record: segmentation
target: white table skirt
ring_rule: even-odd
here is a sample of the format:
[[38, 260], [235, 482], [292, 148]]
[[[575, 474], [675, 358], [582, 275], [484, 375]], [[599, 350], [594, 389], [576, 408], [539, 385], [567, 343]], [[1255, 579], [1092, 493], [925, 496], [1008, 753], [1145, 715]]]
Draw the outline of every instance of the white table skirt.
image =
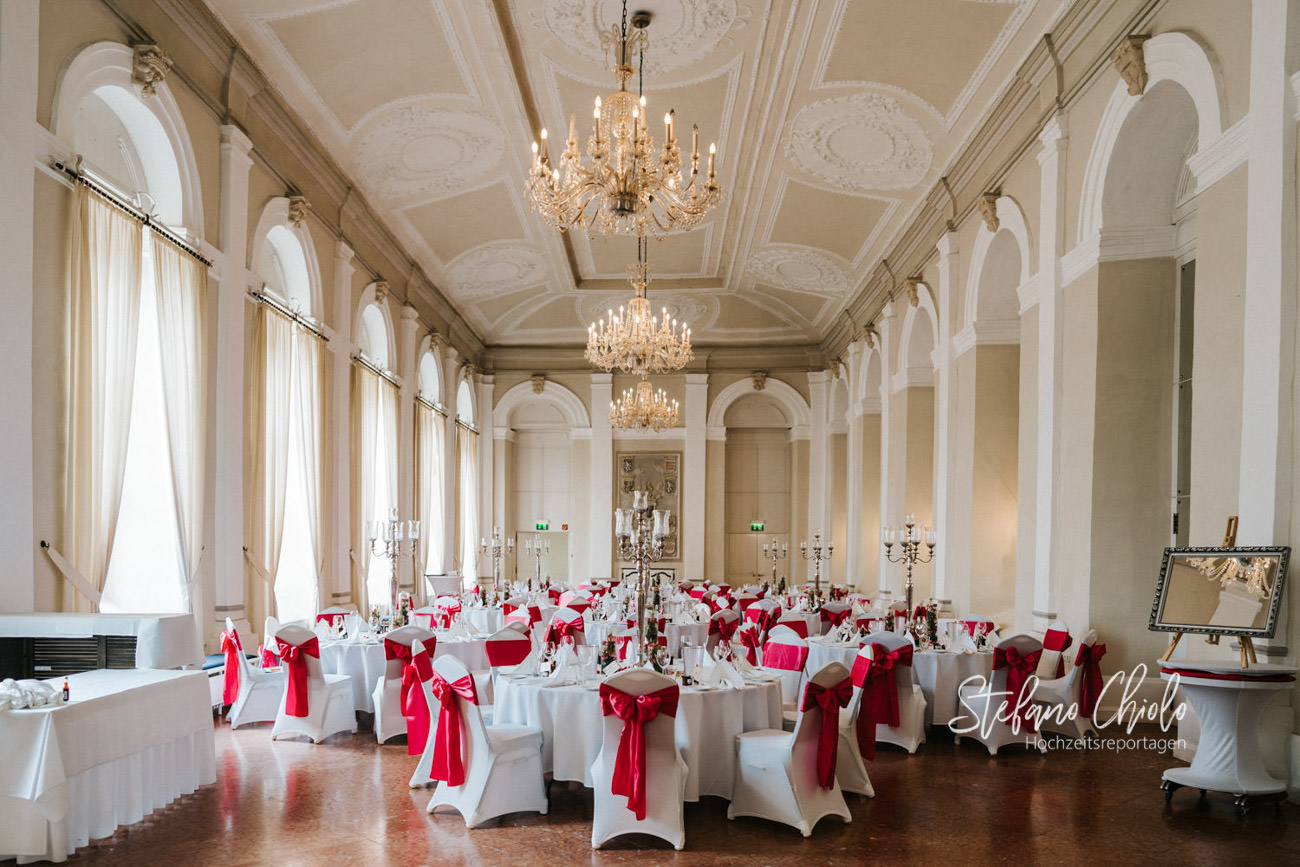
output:
[[0, 852], [0, 858], [17, 856], [20, 863], [42, 860], [61, 861], [92, 839], [110, 836], [119, 825], [134, 823], [179, 797], [215, 780], [215, 752], [207, 677], [204, 673], [145, 670], [98, 670], [68, 677], [72, 700], [68, 705], [0, 712]]
[[[356, 711], [374, 712], [372, 692], [385, 671], [386, 661], [382, 641], [371, 643], [356, 643], [344, 640], [321, 643], [321, 664], [323, 673], [348, 675], [351, 679], [353, 703]], [[465, 639], [451, 639], [446, 632], [438, 632], [434, 657], [450, 654], [457, 657], [472, 671], [482, 671], [490, 668], [485, 651], [485, 638]]]
[[34, 613], [0, 614], [0, 637], [72, 638], [96, 635], [133, 636], [137, 638], [135, 663], [137, 668], [177, 668], [184, 665], [202, 665], [204, 658], [193, 616], [189, 614], [110, 614], [40, 612]]
[[[779, 682], [749, 684], [744, 690], [724, 689], [704, 691], [688, 687], [682, 689], [675, 723], [676, 743], [688, 768], [685, 801], [698, 801], [703, 794], [731, 798], [734, 778], [735, 736], [743, 732], [765, 729], [782, 729], [781, 698]], [[547, 687], [545, 679], [500, 677], [496, 682], [495, 722], [538, 726], [543, 732], [543, 766], [556, 780], [579, 781], [591, 787], [590, 768], [599, 753], [604, 732], [598, 691], [580, 686]]]

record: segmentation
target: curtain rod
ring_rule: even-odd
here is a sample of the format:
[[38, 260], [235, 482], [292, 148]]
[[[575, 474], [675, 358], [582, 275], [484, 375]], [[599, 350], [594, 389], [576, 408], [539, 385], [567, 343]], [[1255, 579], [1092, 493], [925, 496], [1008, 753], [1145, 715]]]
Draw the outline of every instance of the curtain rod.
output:
[[415, 399], [418, 403], [422, 404], [431, 410], [441, 415], [445, 418], [447, 414], [445, 407], [438, 403], [425, 398], [422, 394], [417, 394]]
[[65, 174], [75, 182], [85, 186], [129, 216], [139, 221], [147, 228], [199, 261], [206, 267], [211, 268], [213, 263], [173, 231], [155, 221], [153, 217], [108, 188], [106, 184], [95, 179], [78, 169], [69, 167], [60, 161], [54, 161], [51, 166]]
[[380, 368], [361, 353], [357, 353], [352, 356], [353, 362], [364, 368], [369, 370], [391, 385], [400, 389], [400, 384], [391, 373]]
[[288, 308], [282, 303], [273, 297], [261, 292], [249, 289], [247, 294], [258, 303], [263, 304], [306, 330], [324, 342], [328, 342], [329, 338], [321, 329], [310, 320], [299, 313]]
[[455, 421], [455, 424], [460, 427], [472, 432], [476, 435], [481, 435], [480, 430], [475, 426], [464, 421], [458, 416]]

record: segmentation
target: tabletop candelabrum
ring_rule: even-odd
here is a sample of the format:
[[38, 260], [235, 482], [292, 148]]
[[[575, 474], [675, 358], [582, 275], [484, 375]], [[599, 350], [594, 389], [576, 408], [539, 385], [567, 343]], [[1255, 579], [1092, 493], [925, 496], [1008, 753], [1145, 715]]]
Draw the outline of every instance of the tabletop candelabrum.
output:
[[[882, 538], [886, 559], [892, 563], [900, 563], [904, 565], [906, 578], [905, 583], [906, 610], [905, 619], [908, 626], [912, 625], [914, 611], [913, 604], [913, 570], [915, 565], [932, 562], [937, 540], [936, 531], [932, 528], [922, 528], [918, 526], [914, 514], [906, 514], [903, 528], [882, 527]], [[899, 556], [894, 556], [892, 550], [895, 545], [899, 546]], [[922, 543], [928, 549], [923, 557], [921, 554]]]
[[822, 562], [831, 560], [833, 552], [833, 545], [829, 541], [823, 546], [821, 539], [821, 531], [814, 531], [812, 543], [805, 541], [800, 543], [800, 549], [803, 560], [814, 563], [814, 593], [820, 597], [820, 582], [822, 566]]
[[372, 556], [390, 559], [390, 616], [395, 617], [398, 611], [398, 581], [397, 558], [405, 554], [414, 557], [418, 547], [420, 524], [418, 520], [399, 521], [397, 509], [391, 509], [387, 521], [375, 521], [369, 528], [369, 538]]
[[513, 555], [514, 549], [514, 538], [509, 538], [503, 543], [500, 527], [494, 527], [490, 539], [481, 539], [480, 551], [484, 554], [491, 554], [493, 565], [493, 582], [494, 592], [499, 594], [501, 590], [502, 570], [502, 562], [505, 557]]
[[536, 580], [536, 587], [539, 591], [542, 587], [541, 562], [542, 557], [550, 553], [550, 542], [542, 537], [540, 533], [535, 533], [533, 539], [524, 539], [524, 545], [525, 555], [533, 557], [535, 568], [534, 579], [529, 579], [528, 590], [533, 591], [533, 581]]
[[649, 596], [649, 563], [661, 560], [664, 554], [663, 541], [669, 534], [669, 511], [655, 509], [646, 491], [633, 491], [633, 508], [617, 508], [615, 532], [619, 559], [636, 563], [635, 593], [637, 616], [637, 630], [641, 646], [641, 661], [647, 660], [652, 649], [646, 645], [646, 608]]
[[762, 546], [762, 555], [765, 560], [770, 560], [772, 565], [771, 568], [772, 572], [771, 581], [774, 588], [777, 586], [777, 560], [786, 558], [788, 551], [788, 545], [784, 543], [778, 544], [776, 537], [773, 537], [771, 544], [765, 543]]

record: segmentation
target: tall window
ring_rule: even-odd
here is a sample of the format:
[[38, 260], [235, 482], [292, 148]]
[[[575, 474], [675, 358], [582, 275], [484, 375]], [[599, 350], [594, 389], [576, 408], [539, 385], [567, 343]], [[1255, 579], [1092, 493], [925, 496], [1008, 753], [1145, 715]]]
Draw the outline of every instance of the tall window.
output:
[[478, 434], [473, 425], [475, 421], [472, 393], [468, 381], [462, 381], [458, 388], [457, 396], [458, 504], [460, 531], [460, 551], [461, 567], [465, 583], [470, 584], [477, 581], [477, 559], [479, 548], [478, 515], [478, 471]]
[[[418, 517], [422, 529], [418, 562], [425, 576], [443, 572], [444, 542], [443, 499], [443, 469], [446, 417], [440, 406], [440, 382], [436, 357], [431, 353], [425, 353], [421, 359], [419, 371], [419, 397], [415, 407]], [[426, 594], [433, 592], [427, 583], [425, 589]]]
[[360, 484], [360, 515], [363, 523], [359, 539], [368, 605], [388, 609], [391, 600], [392, 560], [371, 555], [368, 529], [378, 522], [386, 523], [397, 504], [397, 390], [391, 381], [375, 372], [389, 368], [389, 343], [387, 322], [377, 304], [371, 304], [362, 313], [359, 341], [364, 363], [355, 366], [355, 377], [360, 445], [357, 455]]

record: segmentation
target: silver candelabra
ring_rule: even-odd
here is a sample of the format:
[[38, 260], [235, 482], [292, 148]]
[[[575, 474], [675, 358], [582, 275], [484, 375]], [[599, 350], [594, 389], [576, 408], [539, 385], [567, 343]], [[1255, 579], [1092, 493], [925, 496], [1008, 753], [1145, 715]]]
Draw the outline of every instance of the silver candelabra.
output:
[[779, 544], [775, 536], [770, 544], [766, 543], [762, 544], [762, 555], [764, 559], [771, 561], [772, 579], [772, 585], [774, 589], [777, 584], [777, 560], [786, 558], [788, 551], [788, 546], [785, 542]]
[[[550, 542], [548, 538], [544, 540], [540, 533], [535, 533], [533, 539], [525, 539], [524, 543], [525, 553], [533, 557], [535, 562], [535, 578], [538, 590], [542, 587], [541, 570], [541, 560], [543, 555], [550, 553]], [[533, 589], [531, 580], [529, 590]]]
[[814, 562], [814, 592], [820, 597], [820, 583], [822, 562], [830, 560], [833, 553], [833, 545], [829, 541], [823, 546], [821, 539], [821, 530], [814, 532], [811, 544], [806, 541], [800, 543], [801, 554], [804, 560]]
[[649, 588], [649, 563], [659, 561], [663, 556], [663, 539], [669, 535], [669, 511], [655, 509], [646, 491], [633, 491], [633, 508], [616, 510], [616, 527], [617, 551], [619, 559], [636, 563], [637, 628], [641, 646], [641, 660], [647, 659], [652, 648], [646, 647], [646, 607]]
[[[913, 616], [913, 566], [918, 563], [924, 564], [932, 561], [937, 540], [936, 531], [932, 528], [921, 528], [917, 525], [914, 514], [905, 515], [903, 528], [882, 528], [882, 540], [887, 560], [892, 563], [902, 563], [905, 568], [905, 591], [906, 603], [905, 622], [910, 626]], [[900, 554], [896, 557], [891, 553], [894, 545], [900, 546]], [[924, 543], [928, 549], [924, 557], [920, 554], [920, 546]]]
[[395, 617], [398, 611], [398, 587], [397, 558], [405, 553], [414, 557], [418, 547], [420, 524], [418, 520], [399, 521], [397, 509], [391, 509], [387, 521], [374, 521], [369, 528], [369, 538], [372, 556], [385, 557], [391, 561], [390, 570], [390, 615]]
[[503, 545], [500, 527], [494, 526], [490, 539], [481, 539], [480, 551], [484, 554], [490, 554], [493, 563], [494, 591], [501, 593], [502, 562], [504, 557], [512, 555], [514, 551], [514, 538], [507, 539]]

